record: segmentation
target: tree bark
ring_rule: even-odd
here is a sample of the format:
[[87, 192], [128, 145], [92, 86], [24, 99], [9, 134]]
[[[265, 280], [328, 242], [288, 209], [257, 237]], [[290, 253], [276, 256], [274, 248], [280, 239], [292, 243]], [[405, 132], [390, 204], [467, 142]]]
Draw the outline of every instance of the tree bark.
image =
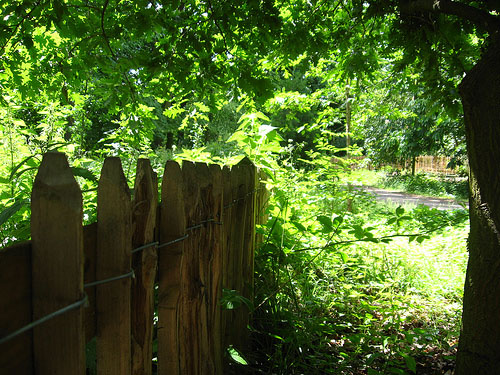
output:
[[351, 127], [352, 105], [352, 102], [350, 88], [350, 79], [348, 79], [346, 89], [346, 156], [349, 157], [349, 150], [351, 141], [350, 137]]
[[464, 302], [462, 321], [462, 328], [458, 350], [456, 375], [488, 375], [498, 374], [500, 369], [500, 213], [500, 37], [497, 35], [495, 41], [491, 42], [488, 49], [477, 65], [467, 75], [459, 87], [464, 110], [468, 153], [470, 168], [470, 214], [469, 259], [464, 290]]

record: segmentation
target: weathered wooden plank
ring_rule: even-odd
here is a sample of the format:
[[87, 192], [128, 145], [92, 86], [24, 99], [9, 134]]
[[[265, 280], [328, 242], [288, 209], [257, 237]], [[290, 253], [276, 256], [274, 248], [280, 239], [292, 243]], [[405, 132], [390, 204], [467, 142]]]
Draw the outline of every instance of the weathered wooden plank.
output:
[[158, 252], [158, 300], [158, 375], [180, 375], [179, 351], [180, 347], [178, 325], [178, 309], [180, 293], [181, 271], [181, 264], [184, 246], [183, 241], [165, 245], [183, 237], [186, 233], [186, 220], [184, 208], [185, 197], [184, 197], [182, 172], [178, 162], [168, 161], [165, 167], [161, 191], [161, 218], [159, 231], [160, 241]]
[[[242, 271], [242, 288], [241, 292], [244, 297], [253, 302], [254, 268], [254, 260], [256, 233], [256, 189], [258, 184], [257, 179], [256, 168], [250, 160], [245, 157], [240, 164], [244, 171], [246, 190], [244, 202], [246, 218], [244, 232]], [[241, 336], [243, 345], [242, 350], [248, 350], [249, 346], [249, 331], [247, 327], [250, 321], [250, 312], [247, 306], [242, 306], [240, 328], [242, 332]]]
[[[32, 321], [32, 296], [31, 291], [32, 287], [31, 272], [32, 268], [31, 261], [31, 241], [20, 244], [14, 245], [0, 251], [0, 338], [4, 337], [13, 332], [24, 327]], [[0, 374], [5, 375], [17, 374], [24, 375], [29, 375], [33, 373], [32, 331], [30, 330], [0, 345]]]
[[223, 222], [221, 222], [223, 215], [223, 193], [224, 191], [222, 171], [218, 165], [209, 165], [211, 187], [207, 193], [210, 204], [207, 206], [211, 216], [216, 222], [209, 226], [209, 238], [210, 248], [205, 250], [208, 261], [207, 266], [210, 273], [210, 285], [208, 299], [208, 309], [207, 313], [208, 327], [208, 348], [214, 364], [214, 374], [223, 374], [223, 358], [224, 352], [223, 347], [222, 324], [222, 309], [221, 305], [222, 291], [223, 267]]
[[[81, 191], [72, 174], [65, 155], [60, 153], [46, 153], [44, 157], [35, 179], [31, 201], [32, 265], [33, 299], [33, 320], [39, 319], [83, 299], [83, 234], [82, 219], [83, 215]], [[36, 374], [85, 374], [85, 334], [83, 324], [83, 305], [81, 307], [58, 316], [34, 328], [33, 333], [34, 361]]]
[[[243, 272], [245, 244], [245, 230], [248, 218], [246, 210], [247, 206], [245, 201], [248, 190], [246, 184], [245, 167], [240, 163], [231, 169], [231, 184], [233, 192], [232, 215], [232, 220], [230, 224], [230, 258], [229, 265], [233, 277], [230, 289], [235, 290], [241, 295], [243, 295], [244, 276]], [[239, 350], [243, 350], [245, 340], [246, 328], [244, 314], [245, 306], [240, 306], [231, 311], [231, 320], [228, 322], [230, 331], [230, 336], [228, 344], [232, 345]]]
[[[84, 256], [85, 260], [84, 267], [84, 283], [86, 284], [96, 281], [96, 268], [97, 246], [97, 222], [89, 225], [84, 226], [83, 230], [84, 240]], [[88, 297], [88, 305], [85, 309], [84, 313], [85, 338], [87, 343], [96, 336], [96, 287], [89, 287], [84, 289]]]
[[221, 232], [216, 223], [219, 219], [222, 208], [222, 191], [220, 170], [212, 167], [213, 177], [210, 169], [204, 164], [184, 163], [182, 168], [184, 183], [185, 211], [188, 228], [193, 228], [189, 233], [189, 237], [185, 243], [181, 274], [181, 291], [179, 311], [180, 359], [181, 373], [198, 374], [212, 374], [221, 373], [220, 342], [220, 332], [215, 332], [216, 327], [220, 327], [220, 304], [222, 255], [221, 251]]
[[[225, 165], [222, 171], [223, 189], [223, 211], [222, 216], [223, 228], [223, 238], [222, 281], [222, 288], [230, 290], [233, 286], [233, 269], [231, 261], [231, 245], [230, 241], [231, 237], [232, 221], [232, 211], [233, 192], [231, 186], [231, 168]], [[222, 309], [222, 332], [223, 348], [227, 348], [230, 343], [231, 331], [230, 323], [232, 320], [232, 310]]]
[[[180, 302], [178, 310], [179, 318], [179, 335], [180, 347], [179, 356], [181, 374], [199, 374], [201, 370], [201, 336], [204, 322], [200, 319], [201, 315], [201, 306], [204, 289], [200, 273], [200, 263], [198, 249], [200, 229], [189, 231], [189, 237], [185, 242], [184, 250], [181, 267], [181, 289]], [[186, 220], [188, 227], [196, 226], [203, 220], [200, 202], [200, 187], [196, 179], [196, 167], [194, 163], [188, 162], [183, 162], [182, 169]]]
[[[157, 253], [156, 246], [150, 246], [133, 254], [132, 262], [136, 277], [132, 284], [132, 375], [152, 375], [153, 318], [154, 314], [154, 285], [157, 267]], [[132, 239], [132, 247], [136, 249], [147, 244], [151, 244], [154, 240], [157, 216], [158, 196], [157, 180], [151, 167], [149, 160], [139, 158], [136, 171], [132, 217], [134, 231]]]
[[[132, 238], [130, 194], [119, 158], [106, 158], [102, 169], [98, 187], [97, 228], [98, 245], [96, 274], [99, 281], [128, 274], [131, 269], [131, 244]], [[104, 375], [119, 375], [130, 374], [131, 368], [131, 277], [126, 277], [121, 279], [106, 283], [97, 286], [96, 294], [97, 324], [97, 373]]]

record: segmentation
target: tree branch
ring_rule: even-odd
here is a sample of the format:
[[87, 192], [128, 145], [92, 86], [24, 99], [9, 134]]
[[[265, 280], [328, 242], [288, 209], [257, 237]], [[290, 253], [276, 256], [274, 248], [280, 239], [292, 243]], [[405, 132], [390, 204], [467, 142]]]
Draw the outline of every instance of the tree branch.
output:
[[453, 15], [468, 21], [487, 30], [490, 34], [494, 34], [500, 31], [500, 18], [478, 8], [454, 1], [446, 0], [400, 0], [400, 9], [402, 14], [411, 15], [420, 12], [429, 12]]
[[105, 14], [107, 7], [109, 3], [109, 0], [106, 0], [102, 8], [101, 17], [101, 26], [102, 36], [112, 56], [112, 57], [116, 59], [116, 56], [110, 44], [110, 42], [105, 31], [105, 23], [104, 25], [105, 19]]
[[27, 19], [30, 19], [32, 14], [35, 10], [40, 4], [41, 1], [37, 1], [34, 5], [32, 9], [22, 17], [20, 21], [15, 25], [13, 25], [13, 30], [11, 33], [7, 38], [5, 42], [0, 48], [0, 55], [2, 55], [3, 54], [6, 47], [10, 41], [15, 35], [19, 29]]

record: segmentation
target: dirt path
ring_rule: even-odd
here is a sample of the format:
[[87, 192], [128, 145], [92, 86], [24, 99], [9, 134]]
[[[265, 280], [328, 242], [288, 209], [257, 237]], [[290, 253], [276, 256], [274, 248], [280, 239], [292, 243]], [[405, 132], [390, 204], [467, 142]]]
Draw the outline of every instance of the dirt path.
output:
[[367, 192], [371, 193], [380, 201], [391, 202], [395, 204], [406, 204], [417, 205], [421, 204], [441, 210], [452, 210], [461, 209], [465, 208], [452, 199], [429, 197], [406, 193], [386, 190], [378, 188], [364, 186], [360, 188]]

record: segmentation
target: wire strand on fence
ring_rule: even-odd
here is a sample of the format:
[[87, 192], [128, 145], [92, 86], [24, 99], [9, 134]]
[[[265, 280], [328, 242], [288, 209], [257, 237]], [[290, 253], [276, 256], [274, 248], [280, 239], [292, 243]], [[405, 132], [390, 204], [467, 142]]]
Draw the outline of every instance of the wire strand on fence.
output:
[[[158, 242], [153, 242], [143, 245], [132, 250], [131, 253], [133, 254], [148, 248], [154, 246], [158, 249], [180, 242], [188, 238], [189, 234], [185, 235], [171, 241], [166, 242], [161, 244]], [[199, 222], [199, 223], [186, 228], [186, 231], [192, 231], [204, 227], [208, 223], [213, 223], [216, 225], [221, 225], [225, 224], [221, 221], [217, 221], [213, 218], [212, 218]], [[262, 187], [259, 187], [250, 192], [247, 193], [242, 197], [234, 200], [229, 204], [223, 207], [224, 210], [229, 208], [233, 206], [237, 203], [246, 199], [260, 190], [262, 190]], [[220, 217], [220, 213], [216, 216]]]
[[[30, 323], [6, 336], [0, 338], [0, 345], [43, 323], [58, 316], [82, 306], [88, 306], [88, 297], [86, 293], [81, 300], [69, 305]], [[148, 248], [154, 246], [158, 249], [180, 242], [188, 238], [188, 234], [185, 235], [174, 240], [159, 244], [159, 242], [152, 242], [133, 249], [131, 252], [133, 254]], [[87, 288], [130, 277], [135, 278], [134, 270], [132, 270], [125, 274], [105, 279], [84, 284], [84, 288]], [[186, 228], [186, 231], [191, 231], [202, 227], [209, 223], [213, 223], [217, 225], [223, 225], [223, 223], [212, 218], [203, 221], [195, 225]], [[262, 189], [262, 186], [247, 193], [242, 197], [234, 200], [222, 208], [225, 210], [231, 207]]]
[[79, 307], [88, 305], [88, 296], [85, 294], [81, 300], [67, 306], [45, 316], [37, 320], [32, 322], [25, 326], [19, 329], [4, 337], [0, 338], [0, 345], [10, 340], [31, 329], [51, 319], [70, 311]]
[[94, 286], [103, 284], [122, 279], [130, 277], [135, 279], [135, 275], [134, 270], [131, 270], [131, 271], [125, 274], [105, 279], [88, 283], [84, 284], [84, 288], [92, 287]]
[[143, 245], [132, 250], [131, 253], [133, 254], [142, 250], [146, 249], [150, 247], [158, 247], [159, 243], [159, 242], [155, 241], [157, 242], [153, 242]]
[[263, 187], [259, 187], [255, 189], [254, 190], [247, 193], [243, 196], [239, 198], [233, 200], [228, 204], [223, 207], [224, 210], [228, 209], [232, 207], [238, 203], [248, 198], [248, 196], [250, 196], [263, 189]]
[[165, 247], [169, 245], [176, 244], [174, 243], [180, 242], [188, 238], [190, 236], [187, 234], [183, 236], [171, 241], [163, 243], [163, 244], [158, 245], [158, 249]]

